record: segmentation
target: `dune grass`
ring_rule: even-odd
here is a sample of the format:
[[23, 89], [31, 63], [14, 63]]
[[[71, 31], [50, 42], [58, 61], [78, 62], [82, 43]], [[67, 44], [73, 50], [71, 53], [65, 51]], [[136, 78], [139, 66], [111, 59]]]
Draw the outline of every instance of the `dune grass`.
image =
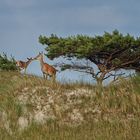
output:
[[[120, 79], [119, 83], [115, 85], [111, 84], [101, 89], [97, 86], [81, 83], [62, 84], [57, 82], [53, 84], [51, 81], [47, 81], [39, 77], [32, 75], [24, 75], [14, 72], [7, 72], [1, 71], [0, 74], [0, 139], [5, 140], [55, 140], [116, 140], [124, 139], [131, 140], [139, 140], [140, 136], [140, 78], [139, 76], [128, 79]], [[89, 96], [80, 96], [80, 103], [76, 96], [71, 96], [71, 100], [75, 101], [73, 105], [67, 110], [58, 115], [59, 113], [55, 110], [57, 119], [53, 120], [49, 120], [42, 124], [37, 123], [32, 121], [28, 127], [23, 130], [19, 130], [17, 121], [19, 117], [24, 115], [23, 107], [17, 100], [17, 94], [27, 87], [30, 93], [34, 88], [39, 86], [40, 87], [48, 87], [53, 90], [56, 90], [65, 103], [65, 97], [62, 93], [76, 89], [88, 89], [94, 93]], [[65, 117], [70, 113], [73, 108], [79, 109], [81, 114], [83, 115], [84, 121], [77, 125], [73, 125], [74, 122], [64, 123]], [[37, 94], [46, 96], [44, 90], [39, 88]], [[28, 111], [33, 110], [33, 107], [30, 103], [28, 106]], [[60, 104], [57, 99], [56, 104]], [[58, 97], [57, 95], [54, 96]]]

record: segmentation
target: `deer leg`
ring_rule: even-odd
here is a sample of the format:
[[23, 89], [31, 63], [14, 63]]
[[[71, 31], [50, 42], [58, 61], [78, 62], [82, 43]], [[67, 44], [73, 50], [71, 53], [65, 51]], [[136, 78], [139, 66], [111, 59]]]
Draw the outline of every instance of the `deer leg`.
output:
[[45, 73], [43, 73], [43, 77], [45, 80]]
[[43, 72], [43, 78], [46, 79], [47, 79], [47, 74]]
[[17, 71], [20, 72], [21, 71], [20, 67], [17, 67]]
[[24, 74], [26, 74], [26, 69], [25, 67]]
[[55, 82], [56, 76], [54, 75], [50, 76], [53, 78], [51, 78], [53, 82]]
[[46, 74], [46, 81], [48, 78], [48, 74]]
[[53, 80], [55, 83], [56, 77], [56, 75], [53, 75]]

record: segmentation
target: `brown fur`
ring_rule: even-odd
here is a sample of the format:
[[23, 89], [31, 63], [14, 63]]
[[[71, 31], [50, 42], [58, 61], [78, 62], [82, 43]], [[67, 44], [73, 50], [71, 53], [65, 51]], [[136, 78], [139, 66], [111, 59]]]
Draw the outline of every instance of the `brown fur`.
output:
[[[38, 53], [40, 54], [38, 55], [33, 59], [39, 60], [40, 61], [41, 69], [42, 72], [45, 79], [46, 78], [47, 78], [48, 75], [54, 78], [55, 78], [56, 74], [56, 72], [57, 70], [52, 66], [44, 62], [43, 58], [43, 54], [42, 53]], [[47, 77], [45, 77], [45, 76], [46, 76]]]
[[16, 65], [20, 70], [25, 69], [24, 73], [25, 71], [26, 73], [26, 69], [30, 63], [33, 59], [31, 58], [26, 58], [29, 60], [25, 62], [26, 61], [23, 61], [19, 60], [21, 61], [16, 61]]

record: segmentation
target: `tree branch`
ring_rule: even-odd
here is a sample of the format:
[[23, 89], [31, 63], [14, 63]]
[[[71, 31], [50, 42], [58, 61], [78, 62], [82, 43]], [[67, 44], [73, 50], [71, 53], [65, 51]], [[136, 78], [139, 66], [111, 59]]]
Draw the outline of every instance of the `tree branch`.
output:
[[139, 55], [136, 59], [126, 62], [120, 65], [120, 67], [132, 64], [138, 60], [140, 59], [140, 57]]
[[109, 73], [109, 75], [105, 77], [104, 77], [103, 81], [104, 80], [112, 76], [114, 77], [114, 80], [117, 76], [121, 76], [125, 74], [126, 73], [114, 74]]

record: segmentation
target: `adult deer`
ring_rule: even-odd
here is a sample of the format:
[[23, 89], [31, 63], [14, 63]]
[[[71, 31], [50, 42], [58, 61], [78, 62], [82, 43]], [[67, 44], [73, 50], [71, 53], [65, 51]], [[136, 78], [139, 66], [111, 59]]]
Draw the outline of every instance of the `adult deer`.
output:
[[41, 70], [43, 74], [44, 79], [47, 79], [48, 77], [49, 76], [53, 78], [54, 81], [56, 76], [56, 71], [57, 71], [54, 67], [44, 62], [43, 57], [43, 53], [40, 53], [33, 59], [41, 61], [40, 62]]
[[29, 60], [25, 61], [16, 61], [16, 66], [21, 70], [25, 69], [24, 70], [24, 73], [26, 73], [26, 70], [28, 66], [34, 59], [32, 58], [26, 58]]

